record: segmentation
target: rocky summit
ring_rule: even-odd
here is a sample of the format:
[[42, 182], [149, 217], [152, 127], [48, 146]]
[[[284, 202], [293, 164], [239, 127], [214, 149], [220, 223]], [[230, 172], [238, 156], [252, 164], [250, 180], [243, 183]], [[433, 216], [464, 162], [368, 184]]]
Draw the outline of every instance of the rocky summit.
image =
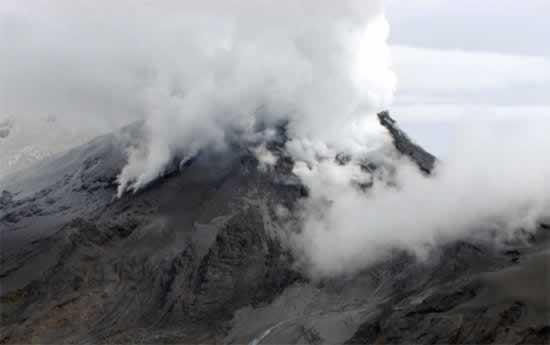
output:
[[[0, 344], [199, 344], [550, 344], [550, 227], [542, 222], [539, 230], [524, 241], [512, 241], [498, 247], [479, 240], [456, 240], [429, 253], [430, 259], [420, 261], [404, 251], [391, 252], [382, 260], [356, 274], [314, 280], [303, 271], [281, 236], [283, 216], [277, 209], [281, 205], [292, 213], [308, 195], [308, 190], [293, 173], [293, 160], [285, 153], [284, 140], [271, 142], [266, 146], [278, 156], [277, 164], [265, 170], [249, 147], [236, 142], [223, 152], [202, 152], [185, 165], [172, 170], [142, 190], [116, 198], [117, 176], [126, 162], [127, 135], [117, 134], [100, 137], [85, 145], [39, 163], [32, 168], [8, 177], [0, 187], [0, 224], [1, 246], [0, 269]], [[378, 119], [392, 137], [395, 153], [409, 158], [428, 178], [438, 163], [435, 157], [410, 140], [386, 111]], [[340, 165], [349, 163], [344, 154], [337, 156]], [[371, 170], [377, 169], [376, 164], [365, 164]]]

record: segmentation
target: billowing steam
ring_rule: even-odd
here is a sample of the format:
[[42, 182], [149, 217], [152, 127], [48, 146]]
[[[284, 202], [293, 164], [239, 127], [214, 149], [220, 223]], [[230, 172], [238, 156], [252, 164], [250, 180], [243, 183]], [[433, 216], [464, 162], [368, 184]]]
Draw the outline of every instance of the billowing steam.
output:
[[385, 44], [388, 31], [380, 0], [312, 1], [184, 1], [128, 2], [44, 1], [30, 3], [12, 2], [1, 11], [2, 58], [1, 113], [32, 116], [45, 113], [70, 118], [82, 118], [117, 124], [136, 118], [145, 119], [147, 136], [142, 144], [129, 152], [129, 163], [119, 176], [120, 194], [127, 190], [137, 190], [159, 176], [174, 157], [189, 157], [204, 147], [222, 147], [230, 133], [249, 133], [266, 126], [288, 120], [291, 136], [340, 144], [349, 128], [369, 114], [385, 106], [391, 98], [395, 85], [395, 78], [389, 68], [388, 50]]
[[[138, 190], [161, 175], [175, 159], [184, 161], [205, 148], [223, 148], [234, 135], [246, 136], [281, 123], [288, 123], [288, 150], [296, 160], [295, 172], [310, 189], [311, 197], [303, 204], [302, 229], [291, 244], [315, 274], [328, 275], [360, 269], [391, 247], [409, 248], [420, 254], [429, 244], [470, 233], [479, 228], [517, 228], [515, 221], [532, 220], [546, 200], [550, 170], [543, 147], [550, 147], [544, 137], [516, 133], [508, 138], [468, 137], [463, 146], [427, 180], [404, 159], [391, 162], [398, 167], [394, 187], [376, 183], [366, 194], [359, 186], [368, 185], [373, 177], [357, 164], [385, 147], [389, 139], [370, 115], [390, 105], [396, 84], [386, 43], [389, 28], [384, 16], [382, 0], [311, 0], [297, 1], [239, 0], [127, 1], [41, 0], [33, 2], [6, 0], [0, 9], [0, 121], [52, 117], [73, 127], [95, 128], [99, 133], [139, 119], [145, 122], [145, 138], [128, 152], [128, 163], [119, 176], [119, 194]], [[263, 146], [256, 151], [263, 165], [273, 164], [276, 158]], [[351, 164], [337, 164], [333, 158], [342, 151], [351, 154]]]
[[[160, 175], [168, 162], [175, 156], [186, 158], [194, 155], [203, 147], [222, 147], [226, 142], [226, 136], [233, 132], [252, 133], [260, 126], [274, 125], [281, 121], [289, 121], [289, 132], [292, 138], [305, 138], [338, 144], [347, 136], [348, 127], [379, 107], [383, 106], [391, 96], [395, 83], [383, 50], [385, 37], [385, 24], [378, 2], [343, 1], [337, 5], [333, 2], [293, 2], [254, 2], [237, 2], [234, 8], [198, 8], [191, 18], [178, 18], [183, 22], [200, 20], [209, 24], [204, 27], [196, 24], [175, 34], [176, 40], [167, 44], [183, 45], [175, 50], [162, 51], [162, 60], [169, 58], [174, 60], [153, 69], [153, 77], [146, 93], [147, 121], [150, 130], [147, 144], [131, 152], [128, 165], [122, 172], [119, 179], [121, 192], [127, 189], [139, 189]], [[363, 43], [362, 51], [356, 50]], [[364, 64], [371, 68], [359, 68]]]
[[432, 176], [426, 177], [408, 160], [394, 160], [396, 175], [390, 179], [395, 184], [389, 187], [382, 183], [376, 183], [366, 192], [357, 187], [357, 183], [369, 183], [371, 176], [352, 163], [343, 166], [330, 159], [310, 163], [311, 169], [299, 165], [295, 170], [309, 188], [311, 195], [304, 205], [303, 225], [300, 233], [293, 237], [292, 246], [297, 246], [304, 255], [305, 263], [313, 274], [322, 276], [353, 272], [364, 268], [394, 249], [406, 250], [422, 258], [437, 246], [454, 240], [467, 238], [503, 244], [535, 230], [542, 217], [547, 216], [550, 205], [550, 159], [547, 154], [550, 144], [547, 134], [549, 127], [526, 126], [508, 131], [507, 137], [489, 128], [471, 128], [457, 143], [448, 159], [438, 165]]

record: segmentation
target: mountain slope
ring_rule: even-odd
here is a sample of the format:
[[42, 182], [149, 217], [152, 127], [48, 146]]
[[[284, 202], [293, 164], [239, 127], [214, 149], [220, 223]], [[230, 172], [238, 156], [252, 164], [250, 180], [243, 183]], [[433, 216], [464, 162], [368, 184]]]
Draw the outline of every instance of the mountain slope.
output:
[[[267, 144], [279, 157], [275, 166], [265, 170], [247, 145], [235, 144], [223, 152], [202, 152], [180, 170], [175, 169], [140, 192], [115, 199], [117, 174], [124, 164], [128, 135], [107, 135], [12, 177], [0, 200], [0, 229], [2, 248], [0, 271], [1, 343], [254, 343], [517, 343], [548, 344], [548, 269], [549, 263], [548, 230], [543, 228], [527, 243], [509, 243], [505, 249], [478, 242], [456, 242], [432, 252], [430, 259], [420, 262], [402, 251], [390, 252], [384, 260], [355, 275], [314, 281], [304, 275], [284, 240], [283, 226], [309, 192], [292, 172], [293, 162], [284, 152], [284, 140]], [[396, 149], [410, 158], [428, 174], [435, 164], [435, 158], [410, 141], [387, 114], [380, 118], [393, 136]]]

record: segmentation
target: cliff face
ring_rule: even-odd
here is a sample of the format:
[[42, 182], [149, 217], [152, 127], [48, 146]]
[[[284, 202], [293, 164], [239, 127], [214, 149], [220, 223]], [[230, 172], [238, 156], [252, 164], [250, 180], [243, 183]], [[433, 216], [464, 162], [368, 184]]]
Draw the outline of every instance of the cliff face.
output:
[[2, 342], [29, 343], [35, 339], [42, 343], [75, 342], [110, 342], [126, 332], [132, 334], [155, 325], [161, 328], [184, 323], [185, 332], [175, 337], [183, 342], [222, 336], [224, 323], [231, 318], [234, 311], [244, 306], [268, 302], [284, 289], [301, 278], [292, 268], [292, 258], [276, 239], [272, 224], [276, 222], [275, 206], [282, 203], [291, 208], [303, 192], [301, 185], [281, 176], [291, 172], [282, 166], [271, 174], [262, 174], [257, 167], [258, 163], [246, 149], [240, 148], [222, 154], [202, 155], [182, 171], [158, 182], [139, 194], [114, 199], [116, 173], [123, 162], [119, 144], [114, 137], [105, 137], [41, 167], [44, 171], [64, 167], [45, 181], [30, 176], [14, 182], [14, 192], [4, 192], [0, 216], [3, 238], [0, 276], [2, 280]]
[[[280, 240], [282, 215], [276, 210], [282, 206], [292, 212], [308, 192], [292, 172], [293, 161], [285, 156], [280, 142], [267, 145], [281, 156], [273, 170], [260, 169], [258, 161], [248, 148], [238, 145], [223, 153], [202, 153], [180, 171], [176, 171], [136, 194], [114, 199], [116, 175], [124, 163], [124, 136], [105, 136], [55, 159], [40, 164], [34, 169], [13, 177], [0, 197], [0, 232], [2, 236], [0, 266], [0, 343], [225, 343], [307, 343], [312, 344], [331, 343], [548, 343], [550, 303], [548, 299], [548, 230], [541, 229], [528, 246], [523, 243], [510, 243], [504, 250], [482, 243], [458, 242], [434, 252], [430, 260], [420, 263], [406, 253], [388, 253], [387, 259], [353, 276], [311, 281], [301, 273], [291, 253]], [[393, 137], [397, 150], [411, 158], [427, 174], [433, 169], [435, 158], [410, 141], [387, 114], [380, 114], [380, 120]]]
[[395, 148], [402, 154], [409, 157], [419, 168], [422, 171], [427, 174], [431, 173], [436, 163], [436, 158], [431, 154], [415, 143], [399, 128], [396, 121], [391, 117], [387, 111], [378, 113], [379, 123], [386, 128], [392, 137]]

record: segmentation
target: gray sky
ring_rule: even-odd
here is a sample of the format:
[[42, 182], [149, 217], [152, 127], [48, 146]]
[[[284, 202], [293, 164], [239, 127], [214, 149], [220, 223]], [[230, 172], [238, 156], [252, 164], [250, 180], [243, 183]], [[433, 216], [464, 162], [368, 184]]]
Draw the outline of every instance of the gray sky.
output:
[[391, 26], [390, 40], [394, 65], [399, 81], [398, 90], [393, 108], [397, 118], [420, 141], [438, 153], [444, 154], [456, 133], [473, 124], [473, 120], [480, 120], [487, 126], [497, 127], [518, 125], [525, 121], [549, 121], [550, 113], [550, 44], [548, 38], [550, 34], [550, 1], [544, 0], [464, 0], [460, 1], [444, 0], [417, 0], [413, 1], [387, 0], [386, 14]]
[[550, 1], [542, 0], [417, 0], [410, 1], [396, 0], [387, 0], [387, 15], [392, 25], [392, 43], [428, 48], [457, 49], [498, 52], [507, 54], [550, 55], [550, 44], [547, 43], [550, 32], [550, 25], [548, 20], [550, 13]]

